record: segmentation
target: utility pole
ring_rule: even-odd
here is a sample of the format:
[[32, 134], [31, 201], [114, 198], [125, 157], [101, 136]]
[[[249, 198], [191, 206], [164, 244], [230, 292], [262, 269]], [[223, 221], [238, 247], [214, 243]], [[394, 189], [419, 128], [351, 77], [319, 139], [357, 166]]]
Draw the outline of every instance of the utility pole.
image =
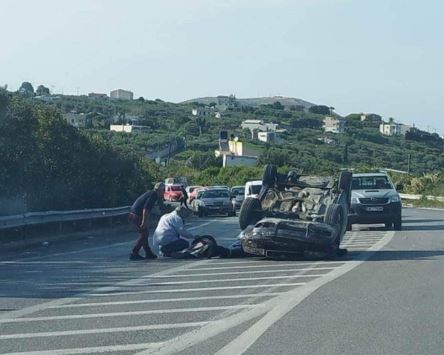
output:
[[407, 171], [409, 175], [410, 173], [410, 165], [411, 155], [409, 152], [408, 157], [408, 164]]

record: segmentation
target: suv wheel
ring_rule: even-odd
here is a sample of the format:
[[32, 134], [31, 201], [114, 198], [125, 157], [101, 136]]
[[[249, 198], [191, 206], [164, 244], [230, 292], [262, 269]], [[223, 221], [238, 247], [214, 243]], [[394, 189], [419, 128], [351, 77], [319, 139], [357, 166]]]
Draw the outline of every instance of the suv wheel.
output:
[[244, 230], [248, 225], [252, 225], [257, 223], [262, 217], [262, 209], [261, 202], [255, 198], [249, 197], [244, 200], [239, 213], [239, 223], [241, 230]]

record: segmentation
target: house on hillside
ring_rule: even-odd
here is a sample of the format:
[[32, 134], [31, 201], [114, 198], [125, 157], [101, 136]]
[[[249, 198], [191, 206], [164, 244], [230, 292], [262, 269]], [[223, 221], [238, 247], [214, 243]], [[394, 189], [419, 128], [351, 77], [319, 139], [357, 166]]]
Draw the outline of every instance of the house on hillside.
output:
[[388, 122], [382, 122], [379, 127], [379, 130], [381, 134], [388, 136], [401, 135], [401, 125], [392, 121]]
[[215, 157], [222, 157], [223, 167], [230, 166], [254, 166], [257, 164], [258, 158], [257, 156], [247, 155], [242, 142], [235, 138], [228, 138], [228, 131], [221, 131], [219, 138], [219, 149], [215, 151]]
[[93, 98], [108, 98], [108, 95], [104, 93], [95, 93], [93, 92], [88, 94], [88, 97]]
[[70, 112], [62, 115], [62, 116], [68, 124], [74, 127], [79, 128], [84, 128], [88, 127], [92, 125], [92, 120], [85, 115], [87, 114], [74, 112]]
[[323, 121], [324, 123], [323, 128], [325, 132], [338, 133], [344, 133], [345, 131], [346, 125], [346, 121], [342, 119], [334, 117], [328, 116], [326, 116]]
[[121, 89], [117, 89], [110, 92], [110, 97], [111, 99], [130, 100], [130, 101], [133, 100], [133, 92], [126, 90]]
[[114, 124], [110, 125], [110, 131], [120, 132], [133, 133], [145, 133], [149, 132], [149, 127], [147, 126], [138, 125], [124, 124]]

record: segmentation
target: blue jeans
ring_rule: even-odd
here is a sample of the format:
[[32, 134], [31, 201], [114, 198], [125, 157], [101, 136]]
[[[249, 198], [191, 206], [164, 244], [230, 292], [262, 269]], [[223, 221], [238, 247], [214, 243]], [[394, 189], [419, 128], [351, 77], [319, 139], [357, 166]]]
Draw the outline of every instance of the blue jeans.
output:
[[160, 249], [163, 255], [169, 257], [174, 253], [185, 249], [189, 247], [189, 243], [186, 239], [179, 238], [178, 239], [166, 245], [163, 246], [162, 245]]

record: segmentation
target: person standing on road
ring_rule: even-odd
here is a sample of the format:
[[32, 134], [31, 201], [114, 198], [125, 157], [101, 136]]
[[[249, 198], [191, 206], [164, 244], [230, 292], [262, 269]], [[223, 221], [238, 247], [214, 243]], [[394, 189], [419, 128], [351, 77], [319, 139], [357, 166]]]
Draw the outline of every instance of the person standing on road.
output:
[[[136, 242], [130, 255], [130, 260], [135, 260], [154, 259], [158, 257], [150, 250], [148, 240], [148, 225], [151, 212], [156, 203], [160, 206], [162, 206], [165, 189], [165, 184], [161, 182], [155, 185], [153, 191], [148, 191], [138, 197], [131, 207], [129, 215], [129, 219], [139, 233], [139, 237]], [[139, 254], [141, 248], [143, 248], [145, 252], [145, 258]]]
[[184, 186], [182, 184], [181, 186], [182, 196], [180, 200], [180, 206], [185, 206], [183, 207], [189, 208], [187, 204], [188, 198], [188, 194]]
[[180, 251], [189, 247], [190, 243], [187, 239], [192, 240], [194, 239], [193, 234], [186, 230], [184, 223], [184, 219], [192, 215], [192, 211], [187, 208], [178, 206], [174, 211], [164, 215], [160, 219], [153, 236], [153, 248], [156, 253], [160, 253], [167, 257], [172, 256], [173, 253]]

